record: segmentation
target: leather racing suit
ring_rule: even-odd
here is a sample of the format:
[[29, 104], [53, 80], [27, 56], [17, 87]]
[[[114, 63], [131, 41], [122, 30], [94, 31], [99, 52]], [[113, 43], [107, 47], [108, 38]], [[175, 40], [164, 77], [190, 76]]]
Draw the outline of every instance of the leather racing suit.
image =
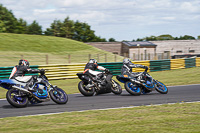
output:
[[16, 65], [13, 69], [9, 78], [10, 79], [15, 79], [21, 82], [23, 82], [27, 83], [26, 86], [26, 87], [29, 86], [29, 87], [33, 85], [33, 82], [37, 80], [37, 77], [35, 75], [29, 76], [23, 76], [27, 73], [39, 73], [44, 70], [32, 69], [27, 66], [21, 65]]
[[[89, 74], [93, 76], [94, 76], [93, 80], [97, 80], [102, 78], [103, 77], [103, 73], [98, 71], [94, 71], [98, 69], [100, 70], [104, 70], [103, 71], [107, 69], [101, 66], [97, 66], [99, 65], [96, 63], [87, 63], [84, 69], [84, 72], [83, 73]], [[85, 76], [85, 78], [91, 85], [91, 81], [89, 77]]]
[[143, 69], [147, 68], [147, 66], [136, 64], [131, 63], [133, 62], [129, 62], [125, 64], [124, 62], [123, 65], [121, 69], [121, 74], [124, 75], [128, 75], [132, 77], [136, 77], [141, 74], [139, 73], [141, 72], [132, 72], [132, 68], [145, 68]]

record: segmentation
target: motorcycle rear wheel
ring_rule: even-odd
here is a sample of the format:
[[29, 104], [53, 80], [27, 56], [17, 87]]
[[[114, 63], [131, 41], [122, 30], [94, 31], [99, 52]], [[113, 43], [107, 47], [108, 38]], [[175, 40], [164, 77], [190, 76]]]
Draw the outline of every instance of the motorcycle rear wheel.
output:
[[119, 83], [112, 79], [112, 82], [116, 82], [114, 83], [118, 86], [117, 87], [113, 87], [112, 85], [111, 90], [114, 94], [119, 95], [122, 93], [122, 88]]
[[20, 90], [18, 90], [13, 88], [9, 90], [8, 90], [6, 94], [6, 98], [9, 103], [13, 106], [18, 108], [22, 108], [27, 106], [28, 104], [28, 97], [24, 95], [25, 96], [20, 96]]
[[81, 94], [85, 96], [93, 96], [95, 91], [95, 90], [92, 86], [91, 90], [87, 90], [86, 91], [85, 86], [83, 82], [84, 81], [80, 81], [78, 85], [78, 88]]
[[124, 85], [126, 90], [126, 91], [130, 93], [132, 95], [139, 96], [141, 93], [141, 87], [136, 85], [135, 87], [132, 82], [128, 81], [127, 82], [126, 81]]

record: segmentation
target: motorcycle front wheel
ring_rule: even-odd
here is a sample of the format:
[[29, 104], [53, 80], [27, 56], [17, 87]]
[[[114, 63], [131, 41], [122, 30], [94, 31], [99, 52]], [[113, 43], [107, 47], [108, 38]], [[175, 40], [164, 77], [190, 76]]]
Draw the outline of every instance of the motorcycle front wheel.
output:
[[84, 84], [83, 81], [80, 81], [78, 85], [78, 88], [81, 94], [85, 96], [93, 96], [95, 91], [94, 87], [90, 88], [90, 90], [86, 89]]
[[112, 79], [112, 85], [111, 90], [114, 94], [119, 95], [122, 93], [122, 88], [119, 83]]
[[155, 82], [155, 87], [156, 91], [157, 91], [162, 94], [167, 94], [168, 93], [168, 89], [162, 82], [156, 81]]
[[23, 95], [23, 92], [19, 92], [21, 91], [13, 88], [9, 90], [8, 90], [6, 94], [6, 98], [9, 103], [13, 106], [18, 108], [22, 108], [27, 106], [28, 104], [28, 97], [25, 95]]
[[141, 87], [132, 83], [133, 82], [128, 81], [124, 83], [126, 84], [124, 85], [127, 92], [128, 92], [132, 95], [133, 95], [137, 96], [141, 94]]
[[68, 100], [68, 96], [65, 91], [60, 88], [57, 87], [55, 88], [49, 92], [51, 98], [55, 103], [60, 104], [66, 104]]

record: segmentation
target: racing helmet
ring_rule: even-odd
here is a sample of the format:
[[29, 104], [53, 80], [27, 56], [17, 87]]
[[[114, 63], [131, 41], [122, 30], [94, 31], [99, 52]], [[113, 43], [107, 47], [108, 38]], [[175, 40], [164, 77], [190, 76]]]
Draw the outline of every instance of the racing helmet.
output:
[[128, 64], [126, 63], [132, 62], [127, 58], [126, 57], [123, 61], [123, 64]]
[[90, 58], [89, 63], [97, 63], [97, 60], [95, 59], [91, 59]]
[[19, 65], [23, 65], [29, 67], [29, 62], [26, 60], [22, 59], [20, 60], [19, 61]]

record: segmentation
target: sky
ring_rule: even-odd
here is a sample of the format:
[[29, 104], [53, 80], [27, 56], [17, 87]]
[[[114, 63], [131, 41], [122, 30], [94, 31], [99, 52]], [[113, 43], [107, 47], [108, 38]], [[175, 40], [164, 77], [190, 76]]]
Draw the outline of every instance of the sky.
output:
[[106, 39], [113, 38], [117, 41], [123, 41], [121, 40], [131, 41], [134, 39], [147, 37], [152, 36], [157, 36], [165, 34], [169, 34], [174, 37], [178, 37], [186, 35], [190, 35], [196, 38], [200, 35], [200, 0], [0, 0], [0, 4], [1, 4], [9, 10], [11, 10], [16, 18], [22, 18], [30, 24], [35, 20], [42, 26], [43, 30], [50, 27], [51, 23], [55, 20], [59, 20], [63, 21], [68, 15], [71, 20], [83, 22], [88, 23], [95, 32], [96, 35]]

